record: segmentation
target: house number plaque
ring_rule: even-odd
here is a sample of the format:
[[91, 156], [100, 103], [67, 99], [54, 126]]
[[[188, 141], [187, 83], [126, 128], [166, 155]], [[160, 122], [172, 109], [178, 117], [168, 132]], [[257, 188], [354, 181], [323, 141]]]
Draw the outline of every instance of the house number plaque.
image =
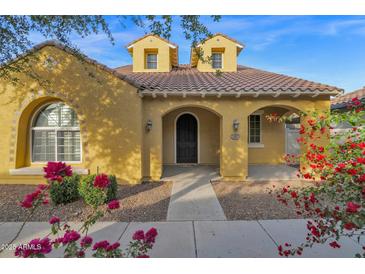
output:
[[239, 140], [240, 138], [240, 134], [236, 133], [232, 133], [234, 134], [231, 134], [231, 139], [234, 140]]

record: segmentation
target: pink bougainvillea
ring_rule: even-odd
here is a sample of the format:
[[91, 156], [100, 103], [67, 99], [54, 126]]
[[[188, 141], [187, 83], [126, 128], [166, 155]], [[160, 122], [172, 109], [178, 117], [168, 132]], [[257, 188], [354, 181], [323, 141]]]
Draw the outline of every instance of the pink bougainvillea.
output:
[[134, 233], [132, 238], [133, 240], [142, 241], [149, 244], [154, 243], [156, 238], [158, 234], [156, 229], [154, 228], [150, 228], [145, 234], [143, 230], [138, 230]]
[[[141, 236], [134, 237], [124, 251], [120, 247], [120, 242], [115, 242], [111, 244], [106, 240], [100, 241], [92, 246], [93, 240], [88, 234], [89, 228], [107, 213], [112, 214], [112, 211], [120, 207], [119, 200], [113, 200], [108, 203], [106, 208], [101, 204], [92, 208], [92, 213], [86, 217], [81, 226], [78, 230], [71, 229], [71, 226], [67, 222], [61, 225], [61, 221], [59, 217], [53, 216], [48, 220], [51, 227], [51, 233], [49, 234], [54, 236], [53, 240], [47, 237], [42, 239], [38, 238], [32, 240], [28, 243], [20, 245], [15, 250], [15, 256], [25, 258], [39, 258], [44, 257], [54, 249], [58, 249], [61, 245], [64, 249], [63, 256], [67, 258], [84, 258], [88, 248], [92, 249], [92, 257], [103, 258], [138, 257], [143, 258], [150, 257], [146, 254], [152, 248], [157, 236], [157, 230], [153, 227], [145, 233], [142, 230], [134, 234]], [[33, 192], [26, 195], [20, 204], [24, 209], [28, 210], [29, 214], [16, 235], [8, 244], [12, 244], [20, 234], [26, 223], [32, 216], [39, 207], [48, 203], [48, 196], [50, 189], [49, 185], [40, 184]], [[62, 182], [64, 176], [71, 176], [72, 172], [71, 168], [63, 163], [57, 163], [53, 162], [48, 164], [45, 168], [46, 178], [51, 181], [55, 180]], [[105, 192], [110, 183], [108, 175], [104, 174], [100, 174], [95, 177], [94, 186]]]
[[154, 228], [152, 228], [148, 230], [145, 235], [145, 241], [150, 244], [153, 243], [155, 243], [155, 240], [158, 234], [156, 229]]
[[45, 178], [51, 181], [55, 181], [62, 182], [64, 176], [72, 176], [72, 170], [71, 166], [67, 165], [63, 162], [48, 162], [46, 167], [43, 168], [44, 170], [45, 175], [44, 176]]
[[108, 241], [104, 240], [102, 241], [96, 242], [93, 247], [93, 250], [104, 249], [105, 249], [111, 244]]
[[49, 221], [49, 222], [52, 226], [53, 224], [60, 223], [60, 218], [56, 216], [52, 216]]
[[102, 188], [103, 189], [109, 186], [110, 181], [109, 180], [108, 176], [105, 174], [100, 174], [96, 176], [94, 182], [94, 187]]
[[[301, 158], [301, 167], [299, 171], [299, 178], [312, 181], [310, 185], [301, 189], [288, 191], [289, 185], [275, 192], [277, 199], [285, 205], [294, 206], [296, 213], [312, 220], [307, 222], [308, 233], [301, 245], [293, 248], [286, 245], [280, 245], [278, 249], [279, 254], [283, 256], [300, 255], [304, 248], [309, 248], [316, 244], [326, 243], [333, 248], [342, 248], [337, 241], [340, 237], [353, 237], [356, 233], [360, 243], [364, 235], [361, 231], [365, 225], [365, 158], [365, 128], [361, 125], [365, 124], [365, 113], [362, 102], [355, 97], [348, 106], [348, 112], [334, 112], [321, 115], [315, 112], [305, 114], [306, 118], [300, 129], [300, 137], [298, 141], [306, 151]], [[344, 123], [352, 127], [338, 132], [331, 132], [327, 129]], [[365, 257], [365, 246], [356, 254], [356, 257]], [[322, 138], [331, 142], [324, 146], [320, 145]]]
[[52, 246], [51, 241], [49, 238], [45, 238], [41, 239], [37, 238], [32, 240], [29, 243], [21, 245], [18, 246], [15, 251], [15, 256], [20, 257], [26, 258], [31, 257], [44, 257], [44, 255], [50, 253], [52, 250]]
[[107, 206], [108, 206], [108, 209], [112, 210], [120, 208], [120, 204], [118, 200], [113, 200], [109, 202]]
[[69, 230], [71, 231], [66, 231], [66, 232], [63, 237], [62, 243], [64, 244], [68, 244], [68, 243], [77, 241], [79, 240], [81, 236], [80, 235], [77, 231], [73, 230]]
[[132, 239], [135, 240], [144, 240], [145, 237], [144, 232], [143, 230], [137, 230], [133, 235]]
[[93, 241], [93, 239], [89, 236], [84, 236], [81, 240], [80, 244], [82, 248], [83, 247], [87, 247], [91, 245]]
[[20, 206], [27, 209], [32, 208], [37, 205], [40, 204], [47, 204], [48, 202], [48, 198], [47, 200], [48, 194], [46, 191], [48, 188], [48, 186], [47, 186], [40, 184], [42, 185], [38, 185], [38, 186], [33, 192], [28, 194], [24, 196], [23, 200], [20, 202]]

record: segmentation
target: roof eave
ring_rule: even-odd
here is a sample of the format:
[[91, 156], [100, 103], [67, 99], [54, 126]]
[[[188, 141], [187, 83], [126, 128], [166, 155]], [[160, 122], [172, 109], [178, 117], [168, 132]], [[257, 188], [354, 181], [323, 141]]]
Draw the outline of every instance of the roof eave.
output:
[[313, 98], [323, 95], [330, 96], [338, 95], [339, 91], [304, 91], [292, 92], [284, 91], [280, 92], [276, 91], [249, 92], [245, 91], [237, 92], [238, 91], [233, 92], [219, 91], [208, 91], [204, 90], [196, 91], [166, 90], [158, 90], [140, 89], [139, 92], [142, 96], [151, 96], [154, 98], [158, 96], [164, 96], [162, 97], [173, 96], [180, 96], [184, 97], [189, 96], [198, 96], [203, 97], [210, 96], [223, 97], [221, 96], [228, 97], [235, 97], [237, 98], [247, 96], [254, 97], [256, 98], [260, 96], [271, 96], [275, 98], [283, 96], [290, 96], [294, 98], [301, 96], [309, 96]]

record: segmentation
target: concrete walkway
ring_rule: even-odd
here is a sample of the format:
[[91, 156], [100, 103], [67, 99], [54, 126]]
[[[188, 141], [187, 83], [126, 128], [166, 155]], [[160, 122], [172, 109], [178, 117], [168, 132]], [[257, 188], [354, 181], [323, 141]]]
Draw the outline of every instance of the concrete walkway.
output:
[[257, 182], [262, 181], [275, 181], [282, 180], [280, 181], [293, 180], [298, 180], [297, 174], [299, 169], [283, 164], [276, 165], [262, 164], [250, 164], [249, 167], [247, 181], [253, 181]]
[[173, 185], [167, 217], [167, 221], [200, 220], [226, 220], [224, 212], [218, 200], [214, 190], [210, 182], [210, 180], [218, 176], [217, 169], [211, 166], [167, 166], [164, 170], [164, 174], [163, 179], [173, 181]]
[[[278, 257], [277, 246], [288, 242], [294, 245], [302, 242], [306, 235], [306, 220], [262, 220], [258, 221], [186, 221], [142, 223], [106, 222], [98, 222], [88, 234], [94, 238], [94, 242], [107, 239], [111, 242], [120, 241], [122, 248], [127, 246], [134, 232], [139, 229], [146, 230], [154, 226], [159, 232], [154, 249], [149, 253], [151, 257], [169, 258], [220, 257], [230, 258], [235, 257], [251, 258], [256, 257], [273, 258]], [[361, 247], [354, 239], [345, 238], [338, 240], [342, 247], [338, 249], [333, 249], [326, 244], [322, 245], [317, 245], [310, 249], [305, 250], [302, 257], [348, 257], [353, 258], [355, 253], [361, 251]], [[34, 238], [46, 236], [49, 231], [49, 224], [42, 222], [28, 223], [16, 243], [26, 243]], [[20, 227], [20, 223], [1, 223], [0, 228], [0, 246], [7, 243]], [[1, 257], [12, 257], [14, 251], [7, 249], [1, 254]], [[62, 249], [52, 253], [47, 257], [62, 257]], [[80, 223], [71, 223], [72, 227], [76, 229], [80, 227]]]

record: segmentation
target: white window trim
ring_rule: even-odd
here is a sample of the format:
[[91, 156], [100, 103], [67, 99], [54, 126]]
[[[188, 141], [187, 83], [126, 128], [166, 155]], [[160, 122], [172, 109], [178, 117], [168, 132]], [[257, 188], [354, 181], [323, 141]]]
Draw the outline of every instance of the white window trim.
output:
[[221, 56], [221, 68], [214, 68], [213, 65], [213, 59], [212, 62], [212, 69], [219, 70], [224, 68], [224, 56], [223, 52], [212, 52], [212, 56], [214, 54], [220, 54]]
[[[190, 163], [193, 164], [200, 164], [200, 122], [198, 117], [195, 113], [187, 111], [185, 112], [180, 113], [175, 117], [174, 126], [174, 164], [183, 164], [181, 163], [177, 163], [177, 122], [180, 116], [184, 115], [185, 114], [189, 114], [195, 117], [195, 118], [197, 122], [197, 163]], [[188, 163], [182, 163], [185, 164], [190, 164]]]
[[59, 161], [57, 159], [57, 131], [79, 131], [80, 133], [80, 161], [64, 161], [67, 163], [74, 164], [78, 164], [82, 163], [83, 159], [83, 151], [82, 140], [81, 131], [80, 127], [33, 127], [35, 119], [38, 117], [39, 113], [43, 110], [48, 106], [55, 103], [63, 103], [61, 102], [50, 102], [52, 103], [45, 104], [38, 108], [38, 109], [33, 115], [30, 122], [31, 124], [29, 131], [30, 145], [30, 163], [33, 164], [47, 164], [47, 162], [41, 161], [33, 161], [33, 154], [32, 150], [33, 144], [33, 130], [54, 130], [56, 134], [55, 135], [55, 157], [56, 157], [55, 161]]
[[[248, 147], [251, 148], [264, 148], [264, 144], [262, 141], [263, 137], [262, 122], [262, 117], [264, 113], [264, 111], [257, 111], [249, 115], [248, 120]], [[260, 142], [250, 142], [250, 116], [252, 115], [258, 115], [260, 118]]]
[[250, 148], [264, 148], [264, 144], [262, 143], [249, 143], [248, 146]]
[[[147, 51], [146, 56], [146, 69], [149, 70], [157, 70], [159, 65], [158, 58], [158, 53], [148, 53]], [[148, 68], [148, 55], [156, 55], [156, 68]]]
[[[9, 175], [15, 176], [19, 176], [38, 175], [44, 175], [44, 172], [42, 167], [22, 167], [24, 168], [10, 169], [9, 170]], [[74, 173], [81, 175], [88, 175], [89, 173], [89, 169], [84, 168], [80, 167], [72, 167], [73, 174]]]

